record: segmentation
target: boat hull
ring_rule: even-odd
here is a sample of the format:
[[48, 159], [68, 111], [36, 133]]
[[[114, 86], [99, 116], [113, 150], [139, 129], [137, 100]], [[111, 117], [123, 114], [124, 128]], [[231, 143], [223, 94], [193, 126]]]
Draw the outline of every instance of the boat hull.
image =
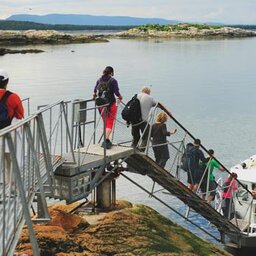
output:
[[[238, 247], [239, 248], [245, 247], [248, 248], [256, 248], [256, 234], [250, 235], [249, 236], [241, 234], [241, 236], [240, 236], [237, 234], [227, 234], [232, 243], [236, 244]], [[227, 246], [228, 248], [228, 243]]]

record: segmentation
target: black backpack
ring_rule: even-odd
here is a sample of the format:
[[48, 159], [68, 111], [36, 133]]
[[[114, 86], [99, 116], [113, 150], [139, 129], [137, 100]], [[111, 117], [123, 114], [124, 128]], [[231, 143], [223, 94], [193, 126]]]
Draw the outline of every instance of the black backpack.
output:
[[137, 98], [137, 94], [135, 94], [132, 98], [125, 106], [121, 113], [122, 118], [129, 124], [137, 124], [141, 122], [142, 122], [141, 108], [139, 99]]
[[97, 86], [97, 95], [95, 99], [95, 102], [97, 106], [101, 106], [103, 105], [110, 104], [112, 101], [112, 96], [110, 88], [110, 85], [113, 80], [113, 78], [111, 78], [107, 81], [103, 81], [102, 79], [100, 80], [98, 85]]
[[193, 166], [195, 162], [195, 159], [196, 149], [192, 143], [188, 143], [181, 158], [181, 168], [185, 171], [187, 172], [191, 170], [191, 166]]
[[6, 91], [0, 100], [0, 129], [2, 129], [10, 125], [12, 120], [13, 119], [8, 116], [8, 109], [5, 103], [6, 103], [7, 98], [12, 94], [10, 91]]

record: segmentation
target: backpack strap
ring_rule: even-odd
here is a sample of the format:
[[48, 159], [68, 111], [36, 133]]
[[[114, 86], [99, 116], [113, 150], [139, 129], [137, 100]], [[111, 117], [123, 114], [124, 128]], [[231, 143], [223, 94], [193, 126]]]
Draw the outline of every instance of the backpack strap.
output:
[[107, 82], [108, 87], [114, 79], [112, 76]]
[[106, 83], [106, 84], [109, 88], [110, 83], [115, 79], [113, 77], [109, 77], [111, 78], [107, 81], [102, 80], [102, 79], [101, 77], [96, 88], [99, 89], [100, 86], [102, 82]]
[[5, 90], [5, 92], [1, 99], [0, 100], [4, 105], [7, 99], [12, 93], [13, 92], [11, 92], [7, 90], [6, 92]]

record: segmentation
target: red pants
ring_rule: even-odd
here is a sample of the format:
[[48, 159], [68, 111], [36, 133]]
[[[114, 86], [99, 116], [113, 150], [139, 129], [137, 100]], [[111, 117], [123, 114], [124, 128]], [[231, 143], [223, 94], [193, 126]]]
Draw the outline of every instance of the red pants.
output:
[[[114, 103], [108, 108], [107, 106], [106, 111], [106, 129], [108, 129], [112, 130], [113, 126], [117, 111], [117, 107], [116, 103]], [[102, 113], [103, 109], [104, 108], [99, 108], [99, 110], [103, 119], [104, 122], [105, 115]]]

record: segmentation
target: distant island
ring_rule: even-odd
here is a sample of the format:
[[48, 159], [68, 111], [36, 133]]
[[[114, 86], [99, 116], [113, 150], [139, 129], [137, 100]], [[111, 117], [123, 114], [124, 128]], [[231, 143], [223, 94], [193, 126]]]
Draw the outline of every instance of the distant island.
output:
[[127, 30], [136, 26], [120, 26], [114, 25], [116, 26], [106, 25], [82, 25], [62, 24], [46, 24], [27, 21], [22, 21], [4, 20], [0, 20], [0, 30], [18, 30], [22, 31], [27, 30], [47, 30], [68, 31], [72, 31], [93, 30], [102, 30], [100, 31], [109, 30], [113, 30], [111, 31], [117, 30], [121, 31], [122, 30]]
[[58, 14], [36, 15], [21, 14], [17, 14], [9, 17], [5, 20], [12, 21], [27, 21], [46, 24], [61, 24], [80, 25], [115, 26], [135, 26], [149, 24], [176, 24], [182, 22], [175, 20], [169, 20], [161, 18], [144, 18], [125, 16], [103, 16], [91, 15], [83, 14], [85, 15], [73, 14]]
[[121, 32], [116, 34], [117, 37], [126, 38], [133, 38], [140, 37], [144, 38], [155, 37], [161, 37], [165, 38], [172, 37], [183, 37], [187, 38], [200, 37], [205, 38], [214, 37], [251, 37], [256, 36], [256, 31], [248, 30], [239, 28], [214, 25], [196, 24], [190, 24], [186, 23], [184, 24], [178, 24], [172, 25], [170, 24], [166, 25], [162, 25], [156, 24], [139, 26], [135, 28], [130, 29], [127, 31]]
[[[76, 34], [66, 33], [54, 30], [30, 30], [20, 31], [0, 30], [0, 45], [6, 46], [12, 45], [57, 44], [91, 43], [97, 42], [109, 42], [108, 38], [164, 38], [178, 37], [189, 38], [204, 38], [233, 37], [251, 37], [256, 36], [256, 31], [249, 30], [238, 28], [214, 25], [192, 24], [184, 23], [186, 24], [168, 24], [164, 25], [154, 24], [138, 26], [121, 32], [113, 33], [107, 35], [99, 34], [91, 35], [84, 33]], [[11, 51], [2, 47], [0, 55], [15, 53], [26, 53], [23, 51]]]
[[[133, 25], [100, 25], [86, 24], [82, 25], [66, 24], [54, 24], [40, 23], [32, 21], [26, 21], [6, 20], [0, 20], [0, 30], [18, 30], [22, 31], [27, 30], [47, 30], [68, 31], [72, 31], [93, 30], [97, 30], [102, 31], [106, 30], [117, 31], [123, 31], [140, 26], [143, 26], [143, 24]], [[147, 27], [152, 26], [157, 26], [165, 31], [169, 25], [174, 25], [185, 24], [187, 23], [175, 23], [174, 20], [172, 24], [172, 22], [166, 24], [156, 23], [152, 23], [144, 24]], [[242, 25], [236, 24], [238, 25], [227, 25], [225, 26], [244, 29], [249, 30], [256, 30], [256, 25]], [[196, 26], [217, 28], [218, 27], [224, 27], [224, 25], [210, 24], [198, 24]]]

